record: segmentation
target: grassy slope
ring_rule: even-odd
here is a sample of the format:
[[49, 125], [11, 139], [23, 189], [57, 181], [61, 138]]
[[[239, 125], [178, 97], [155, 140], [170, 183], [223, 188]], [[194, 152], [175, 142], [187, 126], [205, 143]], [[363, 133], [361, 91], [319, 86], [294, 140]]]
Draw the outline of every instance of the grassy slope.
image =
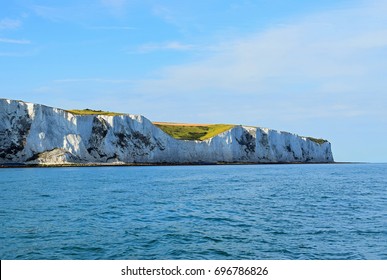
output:
[[234, 125], [221, 124], [207, 125], [180, 125], [172, 124], [174, 125], [162, 124], [154, 124], [171, 136], [177, 139], [184, 140], [205, 140], [213, 137], [217, 135], [234, 127]]
[[[167, 123], [156, 123], [154, 124], [171, 136], [177, 139], [184, 140], [205, 140], [213, 137], [234, 127], [235, 125], [222, 124], [204, 125], [169, 124]], [[123, 114], [113, 112], [98, 110], [85, 109], [81, 110], [73, 109], [71, 110], [66, 110], [66, 111], [76, 115], [98, 115], [117, 116]], [[319, 139], [311, 137], [305, 137], [315, 143], [322, 144], [328, 141], [324, 139]]]
[[316, 143], [321, 145], [322, 144], [329, 141], [326, 140], [324, 139], [319, 139], [311, 137], [305, 137], [308, 139]]
[[85, 109], [81, 110], [74, 109], [72, 110], [66, 110], [66, 111], [71, 113], [75, 115], [103, 115], [112, 116], [123, 115], [120, 113], [110, 112], [106, 111], [98, 110]]

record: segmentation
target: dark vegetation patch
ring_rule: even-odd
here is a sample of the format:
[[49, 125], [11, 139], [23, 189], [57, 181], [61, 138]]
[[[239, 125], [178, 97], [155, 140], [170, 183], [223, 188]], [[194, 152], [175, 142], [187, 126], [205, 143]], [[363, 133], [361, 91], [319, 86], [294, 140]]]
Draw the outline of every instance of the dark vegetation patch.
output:
[[107, 111], [98, 110], [88, 109], [81, 109], [83, 110], [76, 109], [72, 109], [70, 110], [65, 110], [65, 111], [75, 115], [102, 115], [113, 116], [124, 115], [121, 113], [119, 113]]
[[6, 159], [10, 159], [15, 156], [24, 149], [26, 143], [26, 139], [30, 130], [31, 126], [31, 119], [28, 118], [28, 116], [20, 116], [16, 117], [13, 115], [9, 114], [2, 118], [3, 125], [8, 128], [1, 131], [0, 138], [0, 158]]
[[321, 145], [322, 144], [328, 142], [328, 140], [322, 139], [320, 138], [306, 137], [306, 139], [310, 140], [316, 143]]
[[255, 146], [256, 144], [255, 139], [251, 134], [246, 131], [243, 132], [241, 139], [237, 139], [236, 137], [236, 140], [240, 145], [245, 146], [245, 152], [248, 153], [254, 153], [255, 151]]
[[165, 124], [154, 124], [166, 133], [176, 139], [183, 140], [198, 140], [202, 141], [213, 137], [234, 127], [234, 125], [221, 124], [207, 125], [181, 125], [175, 124], [171, 125]]

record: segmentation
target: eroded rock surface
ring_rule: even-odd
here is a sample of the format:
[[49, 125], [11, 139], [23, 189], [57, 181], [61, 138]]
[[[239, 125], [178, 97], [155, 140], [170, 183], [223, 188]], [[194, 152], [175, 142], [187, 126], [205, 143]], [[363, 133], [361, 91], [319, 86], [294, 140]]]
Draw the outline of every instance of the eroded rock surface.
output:
[[233, 163], [320, 162], [333, 162], [331, 144], [327, 142], [320, 144], [304, 137], [289, 133], [262, 128], [243, 126], [237, 126], [210, 139], [201, 141], [176, 140], [165, 133], [143, 116], [130, 114], [114, 116], [98, 115], [75, 115], [63, 110], [42, 105], [6, 99], [0, 99], [0, 164], [46, 164], [51, 165], [71, 163], [81, 164], [130, 163], [173, 164], [194, 163]]

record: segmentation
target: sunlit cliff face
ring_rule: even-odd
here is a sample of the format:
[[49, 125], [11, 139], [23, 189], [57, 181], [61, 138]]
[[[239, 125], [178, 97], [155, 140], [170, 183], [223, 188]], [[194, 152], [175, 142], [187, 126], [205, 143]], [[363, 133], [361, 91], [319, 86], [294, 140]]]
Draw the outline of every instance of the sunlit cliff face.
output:
[[162, 131], [143, 116], [135, 115], [76, 115], [67, 111], [36, 104], [4, 99], [0, 99], [0, 164], [7, 164], [17, 163], [24, 164], [121, 164], [130, 163], [169, 164], [244, 163], [268, 163], [285, 162], [289, 163], [298, 162], [304, 163], [313, 162], [333, 162], [330, 142], [319, 143], [308, 138], [298, 136], [294, 134], [262, 128], [242, 126], [236, 126], [212, 138], [202, 141], [177, 140]]

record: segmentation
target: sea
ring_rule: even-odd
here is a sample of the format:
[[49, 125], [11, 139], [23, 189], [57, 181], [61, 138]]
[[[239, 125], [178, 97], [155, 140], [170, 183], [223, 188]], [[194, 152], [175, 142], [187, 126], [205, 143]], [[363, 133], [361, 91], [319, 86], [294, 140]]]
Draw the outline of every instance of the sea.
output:
[[161, 166], [23, 168], [0, 168], [0, 259], [45, 260], [49, 259], [102, 260], [181, 260], [225, 259], [242, 260], [328, 260], [387, 259], [387, 164], [279, 164], [245, 165]]

